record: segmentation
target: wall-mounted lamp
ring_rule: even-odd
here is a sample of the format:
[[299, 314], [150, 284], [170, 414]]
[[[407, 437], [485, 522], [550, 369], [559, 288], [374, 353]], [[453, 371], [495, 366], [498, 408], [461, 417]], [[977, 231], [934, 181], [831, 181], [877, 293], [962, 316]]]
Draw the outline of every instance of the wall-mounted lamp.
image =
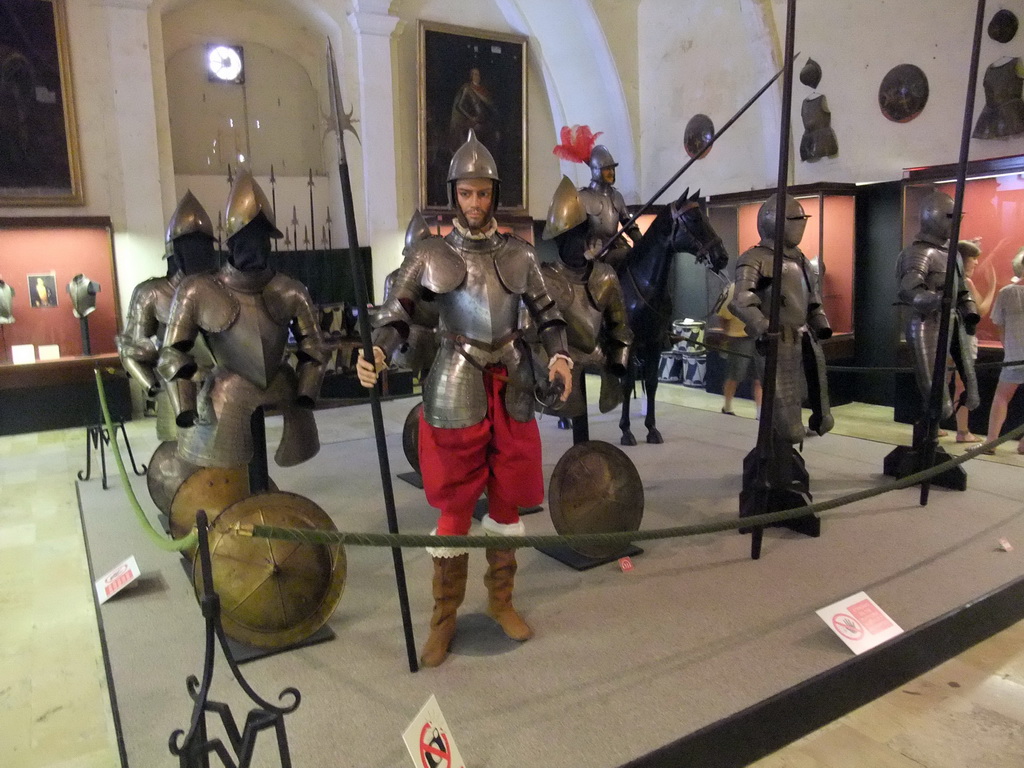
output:
[[208, 80], [216, 82], [226, 82], [239, 84], [244, 83], [244, 65], [243, 48], [239, 46], [217, 45], [207, 46], [207, 60]]

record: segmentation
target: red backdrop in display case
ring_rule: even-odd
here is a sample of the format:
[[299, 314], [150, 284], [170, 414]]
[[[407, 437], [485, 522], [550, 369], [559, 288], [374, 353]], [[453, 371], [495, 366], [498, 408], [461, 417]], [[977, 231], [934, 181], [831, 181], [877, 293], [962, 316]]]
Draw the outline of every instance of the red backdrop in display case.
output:
[[[979, 294], [984, 297], [1007, 285], [1013, 276], [1011, 259], [1024, 245], [1024, 177], [1020, 174], [1006, 175], [968, 180], [965, 185], [963, 208], [964, 215], [960, 226], [960, 239], [980, 238], [981, 255], [972, 279]], [[987, 313], [977, 328], [978, 342], [999, 345], [999, 334]], [[953, 197], [955, 193], [955, 183], [939, 183], [935, 188]], [[908, 221], [905, 230], [906, 235], [913, 236], [917, 229]], [[920, 206], [909, 207], [908, 215], [915, 215]]]
[[[0, 362], [9, 362], [11, 345], [35, 344], [37, 358], [40, 345], [58, 345], [61, 358], [83, 355], [80, 321], [73, 315], [71, 300], [65, 286], [79, 273], [101, 286], [96, 296], [96, 309], [88, 315], [91, 352], [97, 354], [116, 352], [114, 338], [117, 332], [117, 288], [114, 280], [111, 233], [106, 226], [66, 226], [39, 228], [33, 227], [0, 228], [0, 278], [15, 289], [12, 305], [13, 323], [3, 325], [3, 348]], [[52, 275], [56, 289], [57, 307], [32, 307], [31, 302], [28, 275]]]

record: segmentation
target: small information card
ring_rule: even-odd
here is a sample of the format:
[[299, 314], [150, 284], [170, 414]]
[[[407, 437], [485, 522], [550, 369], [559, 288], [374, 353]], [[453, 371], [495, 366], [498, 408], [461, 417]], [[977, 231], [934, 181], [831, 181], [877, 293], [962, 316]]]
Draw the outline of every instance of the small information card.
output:
[[838, 635], [855, 654], [859, 654], [876, 646], [893, 637], [902, 634], [903, 630], [864, 592], [860, 592], [816, 611], [817, 615]]

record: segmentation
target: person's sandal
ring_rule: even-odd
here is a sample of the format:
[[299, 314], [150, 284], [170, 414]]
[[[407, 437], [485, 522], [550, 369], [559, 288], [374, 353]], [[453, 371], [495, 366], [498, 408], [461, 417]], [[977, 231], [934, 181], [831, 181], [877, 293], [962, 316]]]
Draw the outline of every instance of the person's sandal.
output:
[[977, 443], [981, 443], [982, 439], [969, 432], [963, 433], [958, 432], [956, 436], [956, 443], [966, 444]]

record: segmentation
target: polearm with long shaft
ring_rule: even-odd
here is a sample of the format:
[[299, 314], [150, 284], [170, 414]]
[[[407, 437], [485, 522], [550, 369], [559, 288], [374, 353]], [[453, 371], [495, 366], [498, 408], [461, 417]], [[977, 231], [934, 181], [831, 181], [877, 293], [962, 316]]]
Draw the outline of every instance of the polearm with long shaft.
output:
[[[969, 152], [986, 0], [978, 0], [973, 42], [964, 112], [954, 200], [952, 226], [948, 249], [945, 279], [940, 311], [940, 322], [927, 410], [924, 434], [925, 446], [917, 452], [921, 457], [921, 462], [916, 471], [931, 467], [934, 460], [938, 438], [938, 426], [941, 416], [944, 389], [947, 385], [946, 368], [954, 290], [956, 277], [959, 234], [965, 187], [966, 172]], [[930, 483], [926, 480], [921, 484], [920, 505], [925, 506], [928, 501]]]
[[[631, 227], [683, 174], [692, 164], [709, 150], [717, 139], [724, 134], [739, 117], [763, 95], [766, 90], [785, 72], [785, 66], [762, 86], [709, 140], [697, 155], [689, 160], [645, 203], [620, 228], [598, 253], [594, 258], [599, 261], [608, 251], [616, 240]], [[791, 61], [799, 54], [792, 54]]]
[[[759, 459], [755, 481], [762, 493], [762, 512], [768, 512], [771, 486], [769, 476], [775, 463], [774, 414], [779, 335], [784, 236], [788, 181], [790, 132], [790, 117], [792, 98], [793, 45], [795, 28], [796, 0], [787, 0], [786, 35], [785, 39], [786, 61], [784, 72], [780, 127], [778, 173], [777, 177], [772, 286], [767, 335], [768, 345], [766, 349], [761, 412], [757, 442]], [[755, 527], [752, 532], [752, 558], [757, 559], [760, 554], [763, 527]]]
[[[352, 192], [343, 133], [349, 129], [355, 134], [349, 114], [344, 112], [333, 47], [328, 39], [327, 64], [332, 115], [336, 123], [339, 148], [339, 171], [349, 245], [350, 264], [357, 296], [358, 320], [364, 359], [375, 360], [367, 307], [369, 302], [365, 276], [359, 253]], [[377, 387], [370, 390], [370, 401], [389, 533], [399, 533], [381, 408]], [[418, 668], [402, 554], [401, 548], [393, 547], [392, 553], [410, 671], [415, 673]]]

